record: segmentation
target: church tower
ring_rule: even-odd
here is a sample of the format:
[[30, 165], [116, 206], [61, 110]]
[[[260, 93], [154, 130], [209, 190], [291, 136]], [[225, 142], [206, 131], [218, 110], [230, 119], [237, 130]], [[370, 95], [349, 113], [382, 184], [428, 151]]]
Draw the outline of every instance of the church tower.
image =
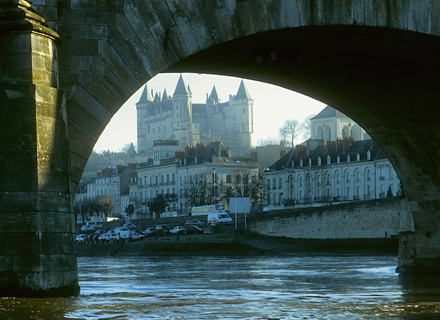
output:
[[172, 138], [179, 141], [179, 147], [183, 148], [188, 145], [193, 145], [192, 122], [192, 96], [191, 92], [184, 82], [182, 75], [180, 75], [179, 79], [177, 84], [172, 98], [173, 112], [172, 130], [173, 134]]

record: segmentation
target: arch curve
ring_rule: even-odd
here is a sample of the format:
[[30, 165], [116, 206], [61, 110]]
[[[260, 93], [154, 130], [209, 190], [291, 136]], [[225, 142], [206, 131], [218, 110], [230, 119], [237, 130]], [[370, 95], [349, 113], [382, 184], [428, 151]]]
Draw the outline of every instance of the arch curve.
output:
[[[440, 49], [439, 11], [428, 8], [428, 2], [415, 6], [403, 6], [391, 3], [384, 5], [353, 0], [344, 2], [272, 0], [249, 1], [155, 1], [116, 0], [111, 2], [87, 2], [61, 1], [63, 5], [53, 3], [35, 6], [61, 36], [64, 41], [59, 53], [60, 87], [66, 92], [70, 148], [72, 189], [75, 190], [93, 147], [110, 118], [134, 92], [155, 75], [161, 72], [199, 72], [238, 76], [270, 83], [300, 92], [330, 105], [343, 112], [362, 126], [386, 153], [399, 175], [406, 195], [412, 204], [415, 233], [414, 237], [423, 243], [429, 224], [425, 224], [425, 215], [439, 214], [440, 200], [440, 155], [437, 146], [440, 139], [440, 95], [437, 84], [440, 71], [438, 56]], [[440, 231], [434, 231], [430, 239], [440, 239]]]

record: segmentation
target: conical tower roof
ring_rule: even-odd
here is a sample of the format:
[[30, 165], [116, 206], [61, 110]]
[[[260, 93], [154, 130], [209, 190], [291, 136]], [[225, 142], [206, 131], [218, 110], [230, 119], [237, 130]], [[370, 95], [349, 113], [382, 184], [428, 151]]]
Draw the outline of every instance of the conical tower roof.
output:
[[143, 93], [142, 94], [137, 104], [145, 104], [153, 101], [152, 97], [148, 89], [147, 84], [144, 87]]
[[190, 93], [187, 88], [183, 79], [182, 74], [180, 76], [174, 92], [173, 96], [180, 95], [190, 95]]
[[242, 80], [239, 87], [237, 94], [235, 97], [235, 99], [245, 99], [252, 100], [248, 91], [244, 84], [244, 81]]
[[219, 101], [218, 95], [216, 89], [215, 85], [214, 85], [210, 95], [210, 98], [215, 101]]
[[167, 93], [166, 88], [164, 88], [163, 97], [162, 96], [162, 101], [164, 101], [168, 100], [168, 96]]

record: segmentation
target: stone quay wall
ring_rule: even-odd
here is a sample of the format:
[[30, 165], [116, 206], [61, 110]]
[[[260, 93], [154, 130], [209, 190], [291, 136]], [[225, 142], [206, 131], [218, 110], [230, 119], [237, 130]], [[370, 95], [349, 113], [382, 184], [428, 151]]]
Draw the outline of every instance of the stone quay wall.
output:
[[391, 198], [347, 204], [330, 205], [321, 207], [308, 208], [289, 210], [274, 211], [258, 215], [248, 221], [248, 227], [250, 232], [263, 235], [281, 237], [300, 239], [373, 239], [394, 238], [398, 236], [400, 228], [400, 217], [404, 212], [406, 208], [402, 203], [407, 201], [396, 198]]

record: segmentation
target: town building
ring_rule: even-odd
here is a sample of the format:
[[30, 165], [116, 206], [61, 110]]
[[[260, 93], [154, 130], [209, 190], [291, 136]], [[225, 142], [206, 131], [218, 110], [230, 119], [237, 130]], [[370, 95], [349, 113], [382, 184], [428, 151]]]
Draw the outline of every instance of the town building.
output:
[[399, 179], [391, 164], [377, 144], [356, 124], [331, 107], [326, 107], [322, 112], [312, 119], [312, 134], [318, 134], [319, 139], [310, 139], [287, 152], [263, 173], [263, 179], [264, 205], [270, 208], [276, 208], [296, 206], [306, 206], [339, 202], [374, 199], [400, 195], [401, 191]]
[[[242, 156], [231, 156], [231, 147], [226, 147], [220, 142], [212, 142], [206, 146], [199, 142], [196, 146], [188, 146], [183, 150], [177, 149], [179, 144], [178, 140], [160, 140], [154, 142], [153, 151], [153, 157], [146, 162], [108, 168], [98, 172], [96, 177], [86, 183], [82, 183], [78, 189], [75, 201], [75, 208], [86, 202], [100, 201], [106, 198], [111, 198], [114, 208], [110, 216], [105, 217], [102, 212], [94, 213], [87, 218], [88, 221], [102, 221], [111, 219], [115, 217], [128, 219], [159, 218], [158, 214], [149, 211], [148, 203], [159, 197], [167, 202], [166, 211], [160, 216], [171, 216], [188, 215], [192, 206], [216, 203], [223, 203], [227, 209], [229, 198], [234, 196], [251, 197], [256, 201], [262, 191], [257, 190], [260, 184], [258, 166], [255, 152], [252, 157]], [[128, 213], [126, 209], [131, 204], [134, 208], [134, 213]], [[78, 213], [78, 221], [82, 221], [82, 216]]]
[[243, 81], [241, 82], [236, 95], [229, 95], [228, 102], [222, 102], [219, 97], [215, 85], [209, 95], [207, 94], [205, 103], [193, 103], [190, 86], [186, 84], [181, 74], [173, 94], [169, 96], [165, 88], [164, 93], [156, 92], [153, 96], [153, 91], [149, 91], [146, 84], [140, 99], [136, 104], [137, 112], [137, 141], [138, 153], [150, 155], [153, 150], [153, 142], [160, 140], [177, 140], [179, 149], [183, 149], [187, 146], [194, 146], [199, 143], [206, 145], [212, 141], [222, 141], [226, 146], [230, 146], [233, 155], [249, 154], [253, 144], [253, 101]]
[[168, 203], [167, 211], [162, 216], [188, 215], [192, 206], [203, 204], [223, 202], [227, 208], [228, 198], [235, 195], [240, 191], [235, 179], [239, 174], [243, 177], [240, 183], [246, 183], [245, 179], [249, 178], [249, 183], [257, 184], [259, 172], [255, 157], [237, 156], [231, 156], [231, 147], [224, 147], [221, 142], [212, 142], [205, 147], [201, 142], [192, 147], [188, 146], [182, 151], [172, 151], [179, 142], [175, 140], [161, 140], [154, 142], [153, 152], [154, 156], [149, 162], [137, 164], [136, 172], [137, 176], [130, 185], [130, 203], [135, 203], [137, 217], [154, 218], [158, 216], [148, 210], [148, 202], [161, 195]]

